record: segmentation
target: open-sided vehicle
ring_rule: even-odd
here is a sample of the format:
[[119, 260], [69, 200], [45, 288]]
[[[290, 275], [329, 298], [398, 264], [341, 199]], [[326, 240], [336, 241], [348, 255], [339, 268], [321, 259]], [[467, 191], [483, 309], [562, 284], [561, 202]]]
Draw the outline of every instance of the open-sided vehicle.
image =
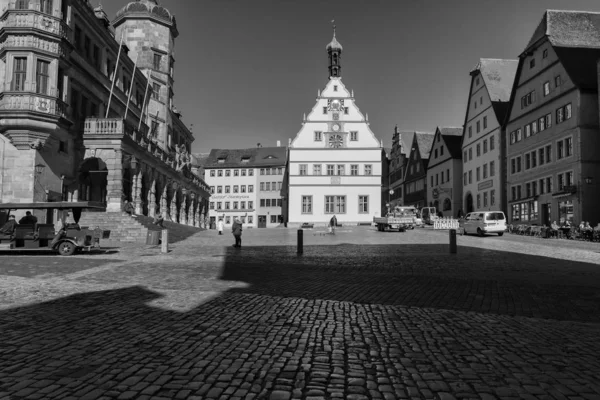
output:
[[413, 207], [396, 206], [394, 209], [389, 211], [385, 217], [374, 217], [374, 223], [377, 227], [378, 231], [384, 231], [387, 229], [393, 229], [402, 232], [408, 229], [412, 229], [419, 224], [417, 216], [417, 210]]
[[[13, 210], [46, 210], [46, 219], [44, 223], [38, 221], [34, 224], [24, 224], [16, 225], [15, 230], [11, 235], [0, 234], [0, 250], [22, 251], [27, 250], [53, 250], [64, 256], [72, 255], [78, 250], [89, 250], [100, 247], [100, 239], [108, 239], [110, 235], [110, 230], [93, 229], [78, 226], [78, 223], [83, 210], [105, 210], [105, 206], [100, 203], [90, 202], [41, 202], [37, 203], [6, 203], [0, 204], [0, 211], [7, 215]], [[75, 224], [64, 224], [59, 231], [55, 233], [55, 225], [52, 221], [53, 210], [60, 210], [72, 213]]]

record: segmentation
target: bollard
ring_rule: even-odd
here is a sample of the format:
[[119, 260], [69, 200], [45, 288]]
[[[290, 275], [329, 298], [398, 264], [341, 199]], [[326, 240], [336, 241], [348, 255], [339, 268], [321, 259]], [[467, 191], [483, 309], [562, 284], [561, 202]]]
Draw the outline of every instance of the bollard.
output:
[[451, 254], [455, 254], [457, 253], [457, 249], [456, 234], [457, 233], [456, 229], [450, 229], [449, 232], [450, 252]]
[[302, 229], [298, 229], [297, 234], [297, 254], [302, 254], [303, 252], [303, 231]]
[[168, 231], [167, 229], [163, 229], [161, 233], [161, 253], [168, 253]]

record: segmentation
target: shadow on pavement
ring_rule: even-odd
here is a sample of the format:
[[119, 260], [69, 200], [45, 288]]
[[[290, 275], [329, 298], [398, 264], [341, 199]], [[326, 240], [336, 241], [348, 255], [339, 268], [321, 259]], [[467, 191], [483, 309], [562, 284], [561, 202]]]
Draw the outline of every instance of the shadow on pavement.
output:
[[[574, 265], [518, 256], [518, 266], [509, 254], [461, 248], [462, 258], [448, 256], [442, 246], [339, 246], [334, 249], [306, 247], [304, 256], [296, 257], [294, 248], [229, 248], [220, 279], [249, 282], [250, 288], [228, 290], [188, 312], [176, 312], [147, 305], [162, 295], [139, 286], [74, 295], [48, 302], [0, 312], [0, 396], [13, 399], [78, 398], [143, 398], [170, 399], [197, 396], [208, 399], [251, 398], [306, 398], [310, 396], [352, 398], [435, 398], [451, 393], [458, 397], [476, 398], [476, 392], [516, 398], [534, 391], [540, 396], [554, 391], [599, 394], [596, 384], [600, 371], [598, 329], [591, 326], [458, 311], [463, 309], [510, 315], [535, 314], [537, 308], [554, 289], [554, 297], [581, 298], [581, 288], [558, 290], [559, 277], [537, 286], [534, 278], [543, 266], [552, 271], [567, 267], [584, 274], [590, 270], [589, 265]], [[598, 300], [579, 305], [575, 315], [593, 320], [592, 305], [598, 311]], [[480, 274], [467, 267], [492, 255], [499, 257], [498, 267], [481, 266]], [[518, 280], [501, 279], [510, 270]], [[559, 313], [542, 308], [545, 318]]]

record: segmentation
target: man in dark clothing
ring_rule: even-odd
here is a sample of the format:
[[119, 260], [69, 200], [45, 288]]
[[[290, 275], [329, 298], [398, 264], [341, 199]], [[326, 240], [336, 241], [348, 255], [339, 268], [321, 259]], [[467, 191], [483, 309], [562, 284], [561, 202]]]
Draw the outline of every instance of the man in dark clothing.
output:
[[8, 220], [0, 229], [0, 234], [7, 235], [12, 235], [16, 229], [17, 223], [14, 215], [9, 215]]
[[233, 246], [234, 247], [241, 248], [241, 243], [242, 243], [241, 239], [242, 231], [242, 224], [240, 220], [236, 217], [234, 220], [232, 227], [232, 232], [236, 242]]
[[335, 215], [333, 215], [333, 216], [330, 220], [331, 233], [334, 234], [335, 234], [335, 230], [337, 225], [337, 219]]
[[19, 224], [24, 225], [35, 225], [37, 222], [37, 217], [33, 216], [31, 212], [29, 211], [27, 211], [25, 216], [24, 217], [20, 219]]

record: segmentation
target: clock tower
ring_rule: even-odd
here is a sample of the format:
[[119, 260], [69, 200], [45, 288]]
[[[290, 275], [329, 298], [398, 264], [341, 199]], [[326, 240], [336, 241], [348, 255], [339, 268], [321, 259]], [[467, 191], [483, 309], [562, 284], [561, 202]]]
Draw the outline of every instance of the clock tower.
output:
[[362, 113], [356, 105], [353, 91], [347, 89], [342, 81], [340, 59], [343, 46], [337, 41], [334, 25], [333, 39], [326, 47], [328, 58], [329, 79], [324, 89], [318, 91], [316, 102], [310, 113], [305, 116], [300, 130], [290, 144], [289, 153], [289, 172], [287, 200], [288, 212], [288, 227], [305, 223], [324, 223], [335, 214], [339, 223], [353, 225], [373, 222], [373, 217], [381, 215], [381, 193], [383, 170], [382, 161], [385, 155], [380, 141], [370, 129], [367, 115]]

